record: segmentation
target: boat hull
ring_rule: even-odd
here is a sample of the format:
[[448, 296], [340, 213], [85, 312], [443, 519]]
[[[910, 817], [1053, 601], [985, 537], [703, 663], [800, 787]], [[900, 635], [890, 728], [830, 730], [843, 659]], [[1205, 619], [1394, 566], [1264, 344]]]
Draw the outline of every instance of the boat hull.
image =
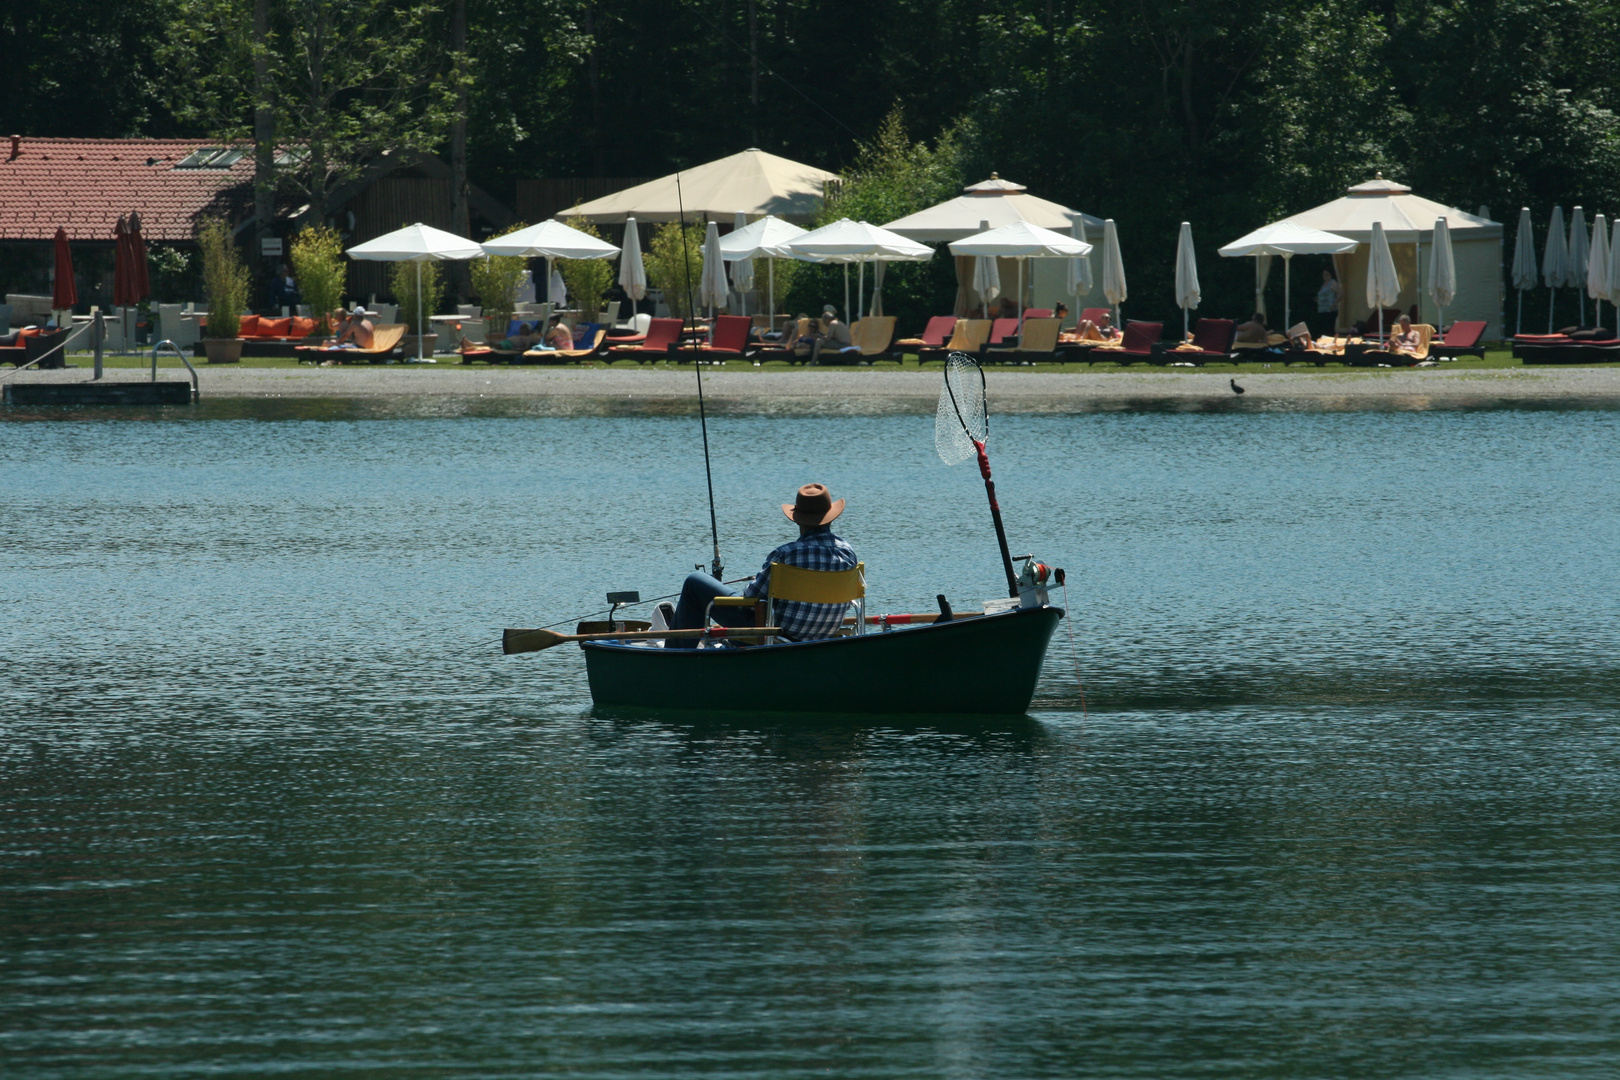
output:
[[639, 647], [609, 642], [583, 642], [590, 689], [596, 705], [711, 711], [1017, 715], [1028, 710], [1048, 645], [1063, 610], [1048, 606], [883, 633], [753, 648], [673, 649]]

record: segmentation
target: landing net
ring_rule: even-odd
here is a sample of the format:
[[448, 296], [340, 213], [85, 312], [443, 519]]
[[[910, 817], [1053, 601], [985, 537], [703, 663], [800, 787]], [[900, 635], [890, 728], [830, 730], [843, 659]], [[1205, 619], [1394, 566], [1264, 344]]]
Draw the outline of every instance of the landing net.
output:
[[951, 353], [946, 362], [943, 382], [936, 412], [935, 433], [936, 450], [945, 464], [951, 465], [975, 456], [974, 441], [982, 442], [987, 436], [988, 423], [983, 371], [972, 357], [962, 353]]

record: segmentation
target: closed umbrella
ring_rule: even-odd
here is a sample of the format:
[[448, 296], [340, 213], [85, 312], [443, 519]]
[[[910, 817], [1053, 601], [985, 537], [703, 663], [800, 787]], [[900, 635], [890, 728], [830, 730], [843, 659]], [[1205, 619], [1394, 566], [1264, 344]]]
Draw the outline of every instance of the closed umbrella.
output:
[[1444, 329], [1443, 310], [1454, 300], [1456, 291], [1456, 276], [1454, 258], [1449, 229], [1445, 218], [1437, 218], [1433, 234], [1433, 252], [1429, 269], [1427, 285], [1431, 298], [1437, 306], [1439, 329]]
[[1518, 309], [1516, 323], [1516, 335], [1522, 332], [1522, 311], [1524, 291], [1535, 288], [1538, 280], [1531, 219], [1529, 207], [1521, 207], [1515, 243], [1515, 250], [1511, 270], [1512, 283], [1518, 294]]
[[1583, 207], [1577, 206], [1572, 209], [1564, 285], [1576, 290], [1578, 305], [1578, 323], [1584, 325], [1584, 293], [1588, 265], [1589, 241]]
[[141, 231], [141, 220], [138, 212], [132, 212], [129, 216], [129, 244], [133, 285], [135, 294], [135, 304], [150, 297], [151, 291], [147, 250]]
[[869, 305], [868, 315], [882, 316], [882, 285], [888, 263], [882, 260], [878, 260], [873, 263], [874, 288]]
[[[1082, 297], [1090, 293], [1093, 287], [1092, 269], [1089, 251], [1084, 255], [1070, 258], [1067, 265], [1066, 284], [1066, 292], [1076, 298], [1076, 313], [1083, 309]], [[1084, 240], [1084, 221], [1077, 215], [1071, 223], [1071, 234], [1075, 240]]]
[[1266, 287], [1268, 282], [1274, 256], [1270, 253], [1266, 253], [1256, 256], [1255, 296], [1254, 312], [1264, 317], [1268, 313], [1265, 298]]
[[[752, 255], [734, 258], [732, 264], [732, 282], [742, 298], [742, 313], [745, 317], [748, 313], [747, 308], [746, 293], [754, 287], [755, 279], [755, 271]], [[734, 232], [741, 232], [748, 224], [746, 214], [739, 212], [735, 216]], [[726, 254], [722, 248], [722, 255]]]
[[[417, 222], [346, 250], [349, 257], [363, 260], [396, 262], [405, 261], [416, 263], [417, 295], [421, 294], [421, 263], [428, 261], [464, 260], [484, 256], [485, 250], [477, 242]], [[424, 318], [423, 304], [417, 303], [418, 361], [423, 361]]]
[[568, 299], [565, 279], [561, 274], [559, 269], [551, 268], [548, 282], [547, 299], [556, 310], [566, 308]]
[[1401, 287], [1382, 222], [1373, 222], [1366, 285], [1366, 299], [1369, 307], [1377, 309], [1379, 313], [1379, 337], [1384, 335], [1383, 309], [1397, 303]]
[[1587, 277], [1584, 283], [1587, 293], [1595, 300], [1594, 325], [1601, 325], [1601, 303], [1610, 291], [1610, 263], [1608, 223], [1604, 214], [1600, 213], [1594, 216], [1588, 259]]
[[635, 306], [645, 297], [648, 281], [639, 241], [638, 227], [634, 216], [627, 218], [618, 279], [618, 283], [632, 302], [631, 316], [635, 314]]
[[67, 236], [64, 228], [60, 227], [56, 230], [54, 241], [54, 261], [55, 279], [53, 285], [52, 308], [60, 311], [73, 308], [77, 303], [75, 274]]
[[1610, 224], [1611, 234], [1609, 240], [1609, 274], [1608, 278], [1610, 303], [1616, 306], [1618, 320], [1620, 317], [1620, 214]]
[[705, 239], [702, 250], [703, 262], [699, 285], [699, 304], [708, 308], [712, 319], [716, 308], [723, 309], [727, 306], [729, 286], [725, 273], [723, 255], [720, 249], [718, 227], [714, 221], [707, 223]]
[[1189, 222], [1181, 222], [1176, 259], [1175, 284], [1176, 303], [1182, 308], [1184, 317], [1184, 339], [1189, 335], [1190, 311], [1198, 306], [1201, 296], [1192, 233]]
[[115, 252], [113, 296], [114, 306], [125, 307], [135, 304], [134, 291], [133, 270], [128, 239], [128, 226], [127, 217], [120, 215], [115, 226]]
[[1555, 206], [1551, 213], [1548, 233], [1542, 261], [1542, 279], [1549, 292], [1548, 334], [1552, 333], [1557, 289], [1563, 287], [1567, 273], [1567, 238], [1564, 227], [1564, 217], [1561, 207]]
[[1115, 326], [1121, 326], [1120, 306], [1128, 297], [1126, 277], [1115, 222], [1111, 218], [1104, 221], [1103, 278], [1103, 290], [1105, 298], [1115, 310]]
[[990, 316], [992, 302], [999, 296], [1001, 289], [997, 259], [992, 255], [982, 255], [975, 258], [973, 281], [974, 291], [979, 295], [983, 312], [986, 317]]

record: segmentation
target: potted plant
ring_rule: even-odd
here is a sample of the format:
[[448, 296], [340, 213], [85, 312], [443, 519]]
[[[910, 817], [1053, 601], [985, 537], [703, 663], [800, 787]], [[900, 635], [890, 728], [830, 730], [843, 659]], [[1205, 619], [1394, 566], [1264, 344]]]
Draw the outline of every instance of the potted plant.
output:
[[[603, 295], [612, 287], [617, 263], [602, 259], [577, 260], [571, 259], [558, 259], [555, 264], [565, 283], [569, 297], [577, 303], [581, 322], [597, 322], [601, 311]], [[600, 231], [584, 217], [575, 216], [566, 219], [565, 224], [601, 240]]]
[[[514, 314], [516, 292], [522, 281], [528, 260], [519, 256], [490, 256], [472, 260], [469, 268], [472, 286], [482, 307], [486, 340], [493, 343], [504, 338]], [[527, 227], [520, 223], [496, 235], [503, 235]]]
[[400, 308], [399, 319], [408, 329], [402, 343], [404, 357], [409, 358], [421, 354], [430, 357], [435, 347], [437, 335], [430, 333], [424, 334], [419, 344], [416, 334], [419, 326], [425, 328], [429, 317], [435, 312], [444, 295], [446, 281], [437, 261], [395, 263], [392, 273], [392, 288]]
[[299, 291], [317, 324], [312, 336], [331, 335], [330, 313], [340, 304], [346, 283], [347, 271], [341, 236], [334, 228], [321, 226], [306, 226], [291, 239], [288, 260]]
[[249, 277], [227, 223], [216, 219], [205, 224], [198, 237], [202, 257], [204, 290], [208, 306], [207, 323], [201, 330], [209, 363], [239, 362], [243, 343], [239, 336], [241, 314], [249, 300]]

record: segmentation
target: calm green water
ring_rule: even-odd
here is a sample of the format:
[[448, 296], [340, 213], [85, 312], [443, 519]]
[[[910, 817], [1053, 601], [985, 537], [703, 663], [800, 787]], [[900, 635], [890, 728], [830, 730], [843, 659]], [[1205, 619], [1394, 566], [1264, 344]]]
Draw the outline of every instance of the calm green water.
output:
[[[43, 1077], [1611, 1077], [1620, 1071], [1620, 412], [1599, 410], [1291, 411], [1234, 403], [1212, 411], [1123, 410], [994, 419], [991, 447], [1014, 544], [1066, 567], [1085, 713], [1061, 627], [1031, 717], [1011, 723], [671, 717], [592, 713], [577, 650], [500, 658], [498, 631], [591, 612], [610, 587], [664, 594], [708, 551], [696, 421], [688, 416], [544, 415], [509, 406], [212, 403], [190, 412], [0, 413], [0, 656], [0, 1074]], [[961, 608], [998, 592], [999, 566], [975, 474], [933, 458], [930, 417], [726, 415], [712, 423], [723, 552], [738, 575], [787, 534], [777, 505], [810, 478], [851, 499], [841, 529], [869, 565], [875, 610], [929, 610], [941, 590]]]

